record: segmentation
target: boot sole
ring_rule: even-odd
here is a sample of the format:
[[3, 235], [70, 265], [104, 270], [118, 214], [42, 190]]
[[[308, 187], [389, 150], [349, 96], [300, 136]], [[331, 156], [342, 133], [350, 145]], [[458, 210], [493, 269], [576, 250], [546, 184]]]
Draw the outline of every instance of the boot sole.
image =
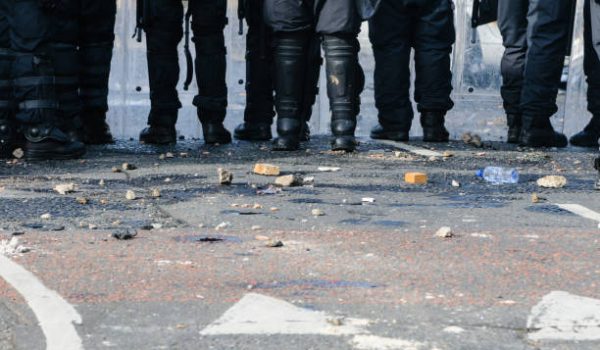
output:
[[405, 142], [409, 141], [409, 137], [404, 133], [400, 133], [390, 132], [385, 134], [377, 135], [371, 134], [370, 137], [375, 140], [389, 140], [399, 142]]
[[299, 140], [291, 139], [284, 139], [278, 138], [274, 143], [272, 149], [274, 151], [296, 151], [300, 149], [300, 142]]
[[334, 139], [332, 143], [332, 149], [333, 151], [337, 151], [354, 152], [356, 149], [357, 145], [356, 141], [354, 137], [340, 137], [335, 139]]

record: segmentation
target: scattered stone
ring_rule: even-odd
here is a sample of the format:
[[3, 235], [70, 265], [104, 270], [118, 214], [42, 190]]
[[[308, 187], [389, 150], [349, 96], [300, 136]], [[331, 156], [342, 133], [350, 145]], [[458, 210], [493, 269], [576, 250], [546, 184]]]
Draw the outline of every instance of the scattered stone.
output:
[[129, 163], [123, 163], [122, 166], [122, 170], [127, 171], [134, 170], [138, 168], [134, 165]]
[[319, 168], [318, 166], [318, 171], [323, 172], [337, 172], [341, 170], [341, 168], [337, 167], [321, 166]]
[[270, 240], [270, 237], [262, 235], [257, 235], [256, 234], [255, 239], [261, 241], [266, 241]]
[[172, 182], [172, 179], [169, 177], [168, 177], [163, 180], [165, 181], [163, 182], [168, 183]]
[[282, 241], [278, 240], [271, 240], [265, 244], [266, 247], [275, 248], [283, 247], [284, 245]]
[[462, 186], [461, 185], [457, 180], [452, 180], [452, 184], [451, 182], [452, 187], [458, 188]]
[[169, 152], [165, 153], [165, 158], [174, 158], [174, 154], [172, 152]]
[[285, 176], [280, 176], [276, 178], [275, 183], [276, 186], [285, 187], [291, 187], [300, 185], [303, 181], [301, 177], [296, 175], [283, 175]]
[[153, 229], [157, 229], [158, 230], [163, 228], [163, 225], [160, 223], [152, 223], [151, 226]]
[[166, 158], [165, 154], [160, 154], [159, 156], [159, 160], [164, 160]]
[[185, 158], [189, 157], [189, 154], [186, 152], [180, 152], [179, 156], [183, 158]]
[[438, 160], [439, 159], [435, 156], [430, 156], [428, 159], [429, 162], [434, 162]]
[[311, 177], [303, 177], [302, 182], [303, 185], [306, 186], [313, 186], [315, 182], [315, 177], [313, 176], [309, 176]]
[[340, 317], [335, 317], [333, 318], [328, 318], [327, 317], [326, 322], [332, 325], [337, 327], [339, 326], [343, 326], [344, 324], [344, 319]]
[[50, 213], [46, 213], [44, 214], [43, 214], [39, 217], [43, 220], [50, 220], [52, 217]]
[[448, 151], [444, 151], [446, 152], [443, 152], [442, 157], [445, 158], [449, 158], [454, 157], [454, 154]]
[[217, 170], [218, 176], [218, 180], [220, 185], [231, 185], [231, 184], [233, 180], [233, 174], [227, 170], [222, 168], [218, 168]]
[[215, 230], [220, 231], [218, 230], [223, 230], [231, 226], [232, 225], [228, 222], [223, 222], [219, 224], [215, 227]]
[[137, 197], [134, 191], [132, 190], [127, 190], [125, 196], [127, 200], [135, 200]]
[[259, 225], [253, 225], [251, 228], [251, 230], [256, 231], [258, 231], [262, 229], [263, 228]]
[[121, 171], [121, 169], [117, 167], [112, 167], [111, 171], [114, 173], [120, 173]]
[[114, 221], [110, 224], [114, 227], [120, 226], [122, 223], [122, 221], [120, 220], [116, 220]]
[[108, 203], [108, 199], [104, 198], [100, 199], [100, 204], [103, 205], [107, 205]]
[[462, 139], [464, 143], [472, 145], [478, 148], [479, 148], [483, 147], [483, 143], [481, 137], [478, 135], [473, 133], [467, 132], [462, 135]]
[[92, 230], [96, 230], [98, 227], [97, 225], [93, 224], [89, 224], [88, 227], [88, 229]]
[[15, 157], [13, 158], [19, 159], [23, 158], [25, 154], [23, 150], [24, 149], [18, 148], [14, 150], [12, 154]]
[[264, 207], [261, 205], [262, 204], [256, 203], [252, 205], [252, 208], [255, 209], [261, 209]]
[[450, 238], [454, 236], [452, 229], [449, 227], [441, 227], [435, 234], [436, 237], [446, 238]]
[[128, 240], [132, 239], [137, 235], [137, 231], [127, 228], [123, 228], [125, 229], [120, 229], [116, 230], [112, 233], [112, 237], [117, 239], [120, 240]]
[[58, 184], [54, 186], [54, 191], [62, 195], [64, 195], [68, 193], [71, 193], [75, 191], [75, 184], [73, 183], [67, 183], [65, 184]]
[[405, 174], [405, 182], [411, 184], [427, 184], [428, 180], [428, 178], [427, 174], [418, 172], [409, 172]]
[[270, 210], [271, 212], [275, 212], [279, 211], [279, 208], [275, 207], [271, 207]]
[[280, 167], [275, 165], [263, 163], [258, 163], [254, 165], [253, 171], [254, 173], [259, 175], [270, 176], [279, 176], [280, 174]]
[[104, 187], [105, 186], [105, 182], [104, 179], [101, 179], [98, 184], [100, 187]]
[[324, 216], [326, 214], [320, 209], [312, 209], [311, 214], [316, 217], [320, 216]]
[[30, 252], [31, 248], [20, 245], [18, 237], [13, 236], [10, 240], [0, 240], [0, 255], [4, 255], [9, 256]]
[[563, 176], [558, 176], [553, 175], [549, 176], [546, 176], [539, 179], [537, 181], [538, 186], [546, 188], [560, 188], [564, 187], [567, 183], [567, 179]]
[[160, 189], [156, 188], [152, 188], [150, 192], [150, 196], [154, 198], [158, 198], [162, 196], [161, 195]]
[[82, 205], [87, 205], [88, 203], [89, 202], [87, 198], [83, 197], [77, 197], [76, 199], [77, 203], [81, 204]]
[[362, 198], [361, 201], [363, 203], [374, 203], [375, 201], [375, 199], [370, 197], [364, 197], [366, 198]]

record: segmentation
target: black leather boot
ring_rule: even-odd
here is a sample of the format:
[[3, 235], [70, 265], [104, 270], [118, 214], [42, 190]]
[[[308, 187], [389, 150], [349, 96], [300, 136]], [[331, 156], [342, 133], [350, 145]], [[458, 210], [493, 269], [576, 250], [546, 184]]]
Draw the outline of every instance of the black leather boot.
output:
[[86, 153], [86, 149], [83, 143], [71, 140], [66, 134], [56, 127], [49, 125], [39, 124], [41, 125], [31, 125], [27, 126], [24, 133], [26, 141], [25, 146], [25, 153], [26, 159], [31, 161], [52, 160], [61, 160], [76, 159], [81, 157]]
[[14, 121], [6, 119], [0, 119], [0, 159], [10, 158], [14, 149], [18, 148], [17, 141], [17, 136], [16, 127]]
[[523, 124], [519, 143], [521, 146], [532, 147], [565, 147], [568, 145], [568, 141], [565, 135], [554, 130], [551, 124], [549, 117], [524, 115], [522, 120]]
[[600, 137], [600, 115], [598, 116], [593, 116], [589, 123], [584, 129], [584, 130], [571, 137], [570, 143], [576, 146], [583, 147], [598, 148], [598, 141]]
[[397, 141], [402, 142], [408, 141], [413, 117], [412, 105], [407, 108], [388, 111], [379, 111], [378, 120], [379, 118], [379, 124], [372, 129], [370, 135], [372, 139]]
[[360, 75], [361, 69], [358, 62], [358, 43], [356, 37], [331, 35], [324, 35], [323, 44], [326, 58], [327, 88], [332, 116], [331, 123], [331, 129], [333, 137], [331, 150], [351, 152], [356, 149], [357, 143], [354, 135], [357, 123], [357, 116], [359, 112], [359, 95], [362, 88]]
[[151, 110], [148, 119], [148, 127], [142, 130], [139, 137], [140, 143], [155, 145], [164, 145], [175, 144], [177, 141], [177, 137], [175, 125], [177, 120], [177, 109], [173, 110]]
[[449, 142], [449, 133], [445, 127], [445, 112], [439, 111], [422, 111], [420, 119], [423, 130], [423, 142]]
[[306, 32], [292, 33], [282, 33], [277, 34], [275, 42], [274, 64], [275, 68], [275, 83], [277, 119], [277, 130], [278, 136], [274, 142], [273, 149], [277, 151], [292, 151], [298, 149], [306, 125], [302, 113], [302, 106], [304, 95], [304, 85], [299, 83], [304, 81], [306, 73], [306, 54], [311, 34]]
[[517, 114], [507, 114], [507, 120], [508, 130], [507, 139], [507, 143], [514, 144], [518, 143], [521, 132], [522, 124], [522, 116]]
[[234, 133], [234, 137], [239, 140], [252, 141], [267, 141], [272, 139], [271, 124], [269, 123], [259, 123], [245, 122], [240, 124], [235, 128]]
[[114, 143], [114, 139], [111, 133], [109, 126], [106, 121], [106, 112], [99, 110], [84, 110], [82, 114], [83, 123], [82, 130], [83, 140], [85, 144], [92, 145], [97, 145], [110, 144]]

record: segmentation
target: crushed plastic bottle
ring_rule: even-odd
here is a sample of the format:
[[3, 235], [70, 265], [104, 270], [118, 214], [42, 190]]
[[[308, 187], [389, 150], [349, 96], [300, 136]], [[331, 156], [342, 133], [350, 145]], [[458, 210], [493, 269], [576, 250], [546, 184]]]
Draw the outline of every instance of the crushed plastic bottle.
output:
[[477, 171], [476, 175], [486, 181], [496, 185], [505, 184], [513, 184], [518, 183], [519, 179], [519, 175], [516, 169], [511, 168], [511, 169], [500, 167], [487, 166], [489, 167], [482, 169]]

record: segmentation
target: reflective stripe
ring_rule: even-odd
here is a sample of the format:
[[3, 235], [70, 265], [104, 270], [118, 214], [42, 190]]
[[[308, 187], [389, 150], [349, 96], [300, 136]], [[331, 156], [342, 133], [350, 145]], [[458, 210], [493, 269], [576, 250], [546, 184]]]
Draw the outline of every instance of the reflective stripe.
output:
[[19, 103], [19, 108], [24, 110], [31, 109], [57, 109], [59, 104], [55, 101], [49, 100], [29, 100], [31, 101], [26, 101]]

